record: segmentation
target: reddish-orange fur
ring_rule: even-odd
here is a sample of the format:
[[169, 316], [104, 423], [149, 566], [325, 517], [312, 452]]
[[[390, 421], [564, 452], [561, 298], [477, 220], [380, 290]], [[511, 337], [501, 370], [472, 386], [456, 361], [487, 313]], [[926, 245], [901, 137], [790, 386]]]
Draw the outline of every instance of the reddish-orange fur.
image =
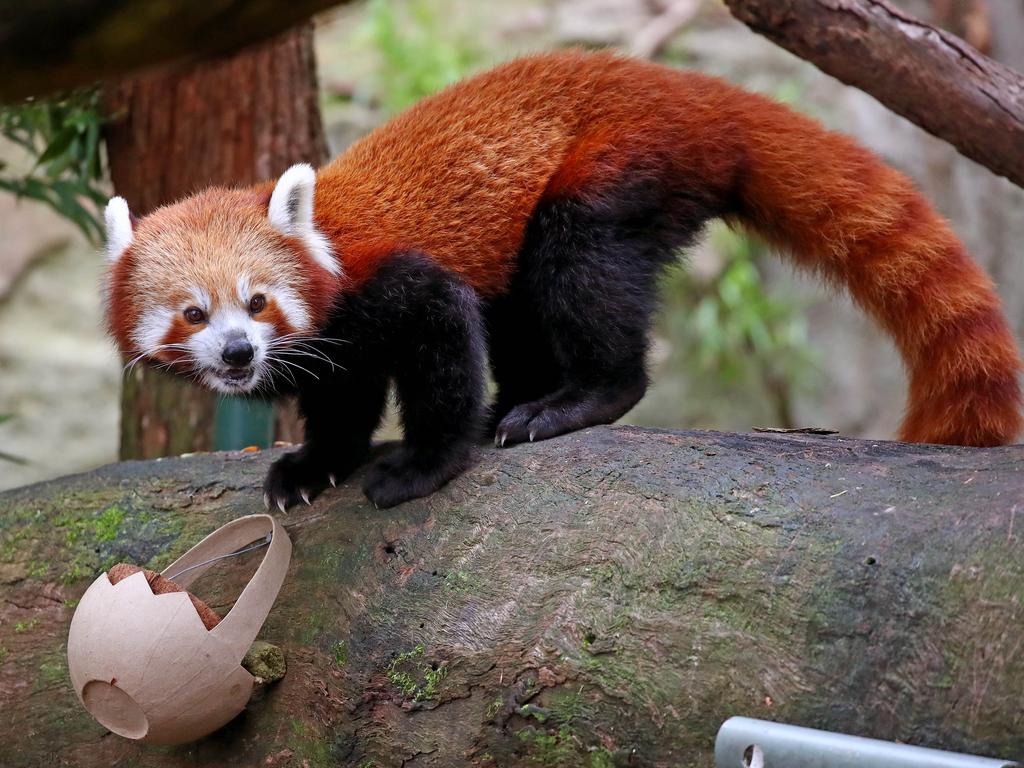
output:
[[[703, 190], [726, 216], [785, 248], [797, 263], [842, 286], [893, 336], [910, 372], [909, 404], [900, 436], [911, 441], [988, 445], [1011, 442], [1021, 429], [1020, 357], [990, 280], [969, 258], [960, 242], [907, 179], [854, 142], [785, 107], [712, 78], [611, 55], [565, 52], [518, 60], [457, 85], [422, 102], [363, 139], [318, 173], [315, 210], [318, 227], [330, 238], [346, 272], [343, 287], [354, 291], [395, 248], [417, 248], [462, 277], [485, 298], [505, 291], [530, 217], [540, 202], [568, 196], [590, 197], [646, 168], [668, 169], [680, 186]], [[311, 270], [310, 284], [320, 317], [327, 311], [335, 293], [319, 270]], [[222, 210], [225, 189], [204, 193], [203, 207]], [[266, 204], [232, 205], [262, 216]], [[124, 323], [130, 328], [131, 309], [126, 306]]]

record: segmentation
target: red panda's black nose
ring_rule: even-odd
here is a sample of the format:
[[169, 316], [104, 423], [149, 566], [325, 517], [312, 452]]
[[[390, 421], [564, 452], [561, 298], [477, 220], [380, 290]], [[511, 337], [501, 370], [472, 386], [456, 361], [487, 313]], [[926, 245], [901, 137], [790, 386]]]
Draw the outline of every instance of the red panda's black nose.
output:
[[251, 362], [254, 356], [254, 350], [251, 344], [245, 339], [237, 339], [227, 342], [223, 350], [222, 355], [223, 361], [227, 364], [236, 367], [244, 366]]

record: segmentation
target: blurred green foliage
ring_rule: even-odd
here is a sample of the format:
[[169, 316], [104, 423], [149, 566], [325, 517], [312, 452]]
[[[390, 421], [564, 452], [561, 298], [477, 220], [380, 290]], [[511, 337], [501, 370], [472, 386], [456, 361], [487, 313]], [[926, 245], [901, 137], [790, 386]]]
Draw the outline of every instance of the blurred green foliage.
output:
[[765, 290], [757, 262], [767, 254], [767, 248], [757, 240], [717, 223], [711, 227], [710, 245], [721, 261], [712, 275], [702, 277], [689, 270], [674, 270], [667, 275], [664, 283], [665, 307], [663, 318], [664, 332], [672, 341], [669, 366], [683, 366], [709, 385], [705, 396], [727, 399], [749, 395], [752, 390], [760, 390], [772, 405], [777, 423], [782, 426], [794, 426], [792, 408], [793, 394], [813, 382], [817, 371], [817, 360], [810, 345], [803, 308], [790, 301], [769, 296]]
[[713, 246], [724, 258], [722, 269], [697, 303], [693, 318], [698, 340], [695, 351], [697, 360], [702, 369], [716, 369], [725, 382], [741, 380], [752, 364], [783, 376], [802, 373], [811, 362], [806, 348], [807, 330], [803, 314], [793, 305], [766, 295], [756, 261], [765, 251], [764, 246], [747, 236], [721, 226], [712, 233]]
[[98, 215], [99, 207], [106, 203], [107, 195], [100, 187], [104, 174], [101, 150], [101, 130], [104, 120], [99, 101], [99, 90], [93, 89], [45, 99], [33, 99], [16, 104], [0, 106], [0, 134], [26, 151], [34, 164], [27, 173], [17, 173], [0, 161], [0, 187], [20, 197], [36, 200], [46, 204], [75, 224], [93, 243], [102, 240], [103, 230]]
[[482, 55], [462, 29], [445, 15], [444, 5], [433, 0], [412, 0], [405, 2], [390, 0], [370, 0], [364, 20], [356, 35], [371, 46], [379, 57], [379, 65], [375, 74], [376, 92], [386, 113], [392, 115], [464, 77], [481, 61]]

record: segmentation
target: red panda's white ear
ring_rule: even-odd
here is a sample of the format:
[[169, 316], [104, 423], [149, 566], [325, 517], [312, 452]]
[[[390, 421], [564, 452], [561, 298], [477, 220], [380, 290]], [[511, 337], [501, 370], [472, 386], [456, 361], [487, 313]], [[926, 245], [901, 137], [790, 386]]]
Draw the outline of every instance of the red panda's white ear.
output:
[[315, 171], [309, 164], [301, 163], [292, 166], [282, 174], [274, 188], [268, 207], [268, 217], [271, 224], [283, 234], [299, 238], [303, 241], [311, 257], [319, 264], [333, 274], [339, 274], [341, 269], [328, 240], [317, 228], [314, 221], [314, 196], [316, 181]]
[[316, 179], [314, 169], [308, 164], [295, 164], [284, 172], [275, 186], [269, 204], [268, 216], [273, 226], [284, 234], [299, 235], [304, 231], [313, 227], [313, 202]]
[[106, 231], [106, 251], [109, 261], [114, 262], [121, 256], [131, 243], [133, 238], [133, 231], [131, 215], [126, 200], [121, 197], [114, 197], [108, 203], [104, 212]]

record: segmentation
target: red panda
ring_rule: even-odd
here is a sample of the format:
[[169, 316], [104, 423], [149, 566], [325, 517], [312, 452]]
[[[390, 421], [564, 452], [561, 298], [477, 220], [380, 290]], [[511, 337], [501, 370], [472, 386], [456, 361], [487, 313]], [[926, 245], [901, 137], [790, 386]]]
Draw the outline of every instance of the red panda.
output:
[[541, 439], [619, 418], [645, 394], [647, 331], [659, 272], [717, 216], [755, 231], [832, 284], [840, 284], [894, 339], [909, 372], [909, 399], [900, 437], [909, 441], [985, 446], [1011, 442], [1021, 429], [1020, 357], [991, 282], [909, 180], [856, 143], [779, 104], [713, 78], [609, 54], [569, 51], [523, 58], [474, 77], [425, 100], [362, 139], [320, 171], [295, 165], [276, 181], [248, 189], [211, 188], [133, 222], [124, 200], [113, 198], [106, 211], [110, 262], [107, 284], [107, 326], [124, 354], [183, 373], [225, 392], [297, 393], [307, 423], [304, 445], [275, 462], [264, 485], [266, 502], [283, 508], [345, 477], [363, 461], [393, 381], [403, 417], [404, 443], [370, 466], [363, 490], [381, 508], [432, 492], [467, 467], [476, 433], [485, 418], [484, 367], [488, 361], [498, 389], [491, 415], [497, 446]]

